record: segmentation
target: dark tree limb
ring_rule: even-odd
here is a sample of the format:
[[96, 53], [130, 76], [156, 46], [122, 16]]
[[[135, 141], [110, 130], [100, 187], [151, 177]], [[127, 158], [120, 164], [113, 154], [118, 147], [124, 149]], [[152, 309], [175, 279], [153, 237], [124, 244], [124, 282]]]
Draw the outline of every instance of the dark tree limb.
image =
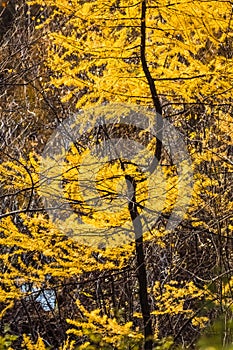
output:
[[153, 339], [152, 319], [151, 321], [150, 307], [148, 298], [147, 283], [147, 275], [146, 270], [144, 253], [143, 244], [143, 230], [140, 216], [138, 212], [138, 206], [136, 200], [136, 183], [132, 176], [128, 175], [125, 175], [129, 197], [128, 207], [130, 214], [131, 219], [133, 226], [135, 237], [136, 250], [137, 268], [137, 273], [139, 285], [139, 296], [142, 314], [143, 318], [144, 332], [144, 336], [145, 340], [144, 347], [145, 350], [152, 350], [153, 342], [152, 337]]
[[146, 11], [147, 7], [146, 4], [146, 0], [142, 0], [141, 17], [141, 37], [140, 54], [142, 67], [148, 83], [150, 88], [151, 96], [156, 112], [156, 127], [157, 131], [156, 138], [156, 147], [155, 151], [154, 158], [150, 166], [149, 173], [153, 173], [157, 166], [157, 165], [161, 158], [162, 144], [162, 131], [163, 127], [162, 114], [162, 107], [156, 88], [155, 83], [155, 79], [153, 79], [149, 70], [146, 58]]
[[[139, 296], [143, 320], [144, 330], [144, 350], [152, 350], [153, 346], [153, 332], [151, 314], [147, 286], [147, 275], [143, 243], [143, 229], [136, 199], [136, 181], [129, 175], [125, 175], [129, 198], [128, 207], [134, 231], [136, 248], [137, 271], [139, 286]], [[148, 66], [146, 58], [146, 0], [143, 0], [141, 10], [141, 44], [140, 46], [141, 62], [143, 70], [150, 88], [151, 96], [156, 112], [156, 126], [157, 130], [156, 137], [156, 147], [152, 163], [150, 165], [149, 170], [150, 174], [154, 172], [161, 158], [162, 144], [162, 131], [163, 127], [162, 112], [162, 107], [157, 92], [154, 80], [151, 75]]]

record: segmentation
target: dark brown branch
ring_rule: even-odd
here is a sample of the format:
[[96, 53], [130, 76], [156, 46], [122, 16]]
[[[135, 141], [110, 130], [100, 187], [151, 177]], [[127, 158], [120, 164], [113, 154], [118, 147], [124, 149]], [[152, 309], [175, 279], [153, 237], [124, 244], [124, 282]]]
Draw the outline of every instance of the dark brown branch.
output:
[[146, 0], [142, 1], [141, 20], [141, 45], [140, 50], [142, 67], [148, 83], [149, 85], [152, 101], [153, 99], [153, 104], [156, 110], [156, 126], [157, 130], [156, 141], [156, 148], [154, 158], [150, 166], [149, 171], [151, 173], [153, 173], [157, 166], [157, 165], [161, 158], [162, 144], [162, 131], [163, 127], [162, 116], [162, 108], [156, 88], [155, 84], [148, 67], [146, 57]]
[[[152, 350], [153, 344], [153, 333], [151, 315], [147, 287], [147, 276], [143, 243], [143, 232], [141, 219], [138, 210], [138, 206], [136, 202], [136, 184], [134, 180], [130, 175], [126, 175], [125, 178], [127, 183], [128, 191], [133, 196], [129, 199], [129, 203], [128, 205], [131, 218], [133, 225], [135, 236], [136, 249], [137, 267], [139, 286], [139, 295], [144, 327], [144, 336], [145, 340], [144, 347], [145, 350]], [[153, 160], [149, 168], [150, 173], [154, 172], [161, 158], [162, 144], [162, 131], [163, 127], [162, 112], [162, 108], [156, 88], [154, 80], [152, 77], [147, 64], [146, 55], [146, 0], [142, 0], [141, 17], [141, 38], [140, 55], [142, 67], [150, 89], [151, 96], [156, 112], [156, 147]]]
[[147, 283], [147, 275], [146, 270], [144, 253], [143, 244], [143, 230], [140, 216], [138, 212], [138, 206], [136, 200], [136, 183], [134, 179], [129, 175], [125, 175], [127, 186], [129, 198], [128, 207], [130, 214], [131, 219], [133, 226], [135, 237], [136, 250], [137, 268], [137, 274], [139, 285], [139, 296], [142, 314], [144, 327], [144, 336], [145, 340], [144, 349], [147, 350], [152, 350], [153, 342], [152, 337], [153, 339], [152, 319], [151, 321], [150, 307], [148, 298]]
[[202, 75], [198, 75], [189, 77], [181, 77], [165, 78], [155, 78], [152, 80], [157, 81], [170, 81], [185, 80], [190, 80], [198, 78], [208, 77], [213, 76], [213, 74], [209, 75], [205, 74], [200, 74]]

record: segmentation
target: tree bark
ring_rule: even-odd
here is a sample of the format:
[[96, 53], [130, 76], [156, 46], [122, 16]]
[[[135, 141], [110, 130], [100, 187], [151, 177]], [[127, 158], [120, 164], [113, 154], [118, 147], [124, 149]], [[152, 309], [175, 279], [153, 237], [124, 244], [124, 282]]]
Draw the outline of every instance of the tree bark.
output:
[[[136, 199], [136, 181], [129, 175], [125, 175], [129, 197], [128, 207], [130, 214], [133, 226], [135, 237], [136, 250], [137, 268], [137, 273], [139, 285], [139, 295], [144, 328], [144, 350], [152, 350], [153, 346], [153, 332], [151, 314], [147, 286], [147, 275], [143, 242], [143, 231], [141, 219], [138, 210], [138, 205]], [[156, 146], [153, 160], [149, 168], [150, 173], [154, 172], [161, 158], [162, 144], [162, 131], [163, 127], [162, 114], [162, 106], [159, 99], [153, 78], [152, 77], [149, 70], [146, 58], [146, 0], [142, 0], [141, 17], [141, 43], [140, 50], [142, 67], [150, 88], [151, 95], [156, 112]]]
[[144, 347], [145, 350], [152, 350], [153, 342], [152, 337], [153, 339], [152, 319], [151, 321], [150, 307], [148, 298], [147, 283], [147, 275], [146, 270], [144, 253], [143, 244], [143, 232], [141, 220], [140, 216], [138, 212], [138, 206], [136, 200], [136, 183], [134, 179], [129, 175], [125, 175], [127, 186], [128, 192], [131, 197], [128, 204], [128, 207], [133, 225], [135, 236], [136, 251], [137, 267], [137, 273], [139, 285], [139, 295], [142, 314], [143, 318], [144, 332], [144, 336], [145, 340]]
[[141, 37], [140, 54], [142, 67], [148, 83], [150, 88], [151, 96], [156, 112], [156, 132], [157, 130], [156, 139], [156, 147], [154, 157], [149, 169], [150, 173], [153, 173], [157, 165], [161, 158], [162, 144], [162, 132], [163, 128], [162, 111], [162, 107], [156, 88], [153, 77], [152, 77], [150, 72], [148, 66], [146, 58], [146, 9], [147, 11], [146, 2], [148, 1], [144, 0], [142, 1], [141, 16]]

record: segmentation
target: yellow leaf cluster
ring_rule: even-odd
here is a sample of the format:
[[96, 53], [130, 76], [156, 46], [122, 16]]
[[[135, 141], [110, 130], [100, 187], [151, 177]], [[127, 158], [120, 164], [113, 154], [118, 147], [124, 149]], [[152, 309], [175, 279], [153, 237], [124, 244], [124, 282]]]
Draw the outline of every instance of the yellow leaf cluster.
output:
[[125, 349], [127, 345], [133, 344], [137, 347], [143, 339], [143, 335], [140, 333], [132, 330], [132, 322], [121, 324], [114, 318], [110, 318], [106, 315], [101, 315], [99, 309], [94, 310], [89, 312], [81, 303], [78, 299], [77, 304], [84, 317], [79, 320], [67, 320], [67, 322], [75, 328], [71, 328], [66, 332], [69, 334], [73, 334], [79, 337], [87, 336], [89, 340], [79, 347], [79, 349], [92, 349], [91, 344], [94, 348], [99, 347], [110, 346], [115, 347], [120, 350]]
[[[141, 2], [133, 1], [128, 1], [126, 6], [123, 1], [119, 1], [117, 6], [112, 0], [103, 2], [98, 0], [90, 2], [68, 1], [64, 2], [58, 1], [46, 1], [46, 6], [53, 7], [56, 15], [66, 19], [64, 28], [50, 32], [49, 26], [48, 32], [51, 42], [48, 64], [54, 73], [51, 79], [51, 83], [58, 87], [68, 86], [68, 91], [64, 97], [64, 101], [68, 101], [73, 95], [79, 94], [77, 107], [88, 106], [108, 100], [121, 102], [151, 104], [150, 93], [140, 62], [140, 20]], [[220, 1], [217, 6], [214, 1], [197, 1], [193, 2], [181, 1], [152, 1], [148, 2], [146, 18], [146, 56], [151, 73], [156, 82], [158, 92], [166, 95], [175, 100], [179, 98], [191, 102], [206, 96], [215, 96], [224, 93], [225, 97], [230, 96], [233, 67], [232, 59], [226, 51], [227, 42], [232, 41], [232, 27], [228, 19], [231, 15], [231, 3]], [[28, 3], [45, 4], [40, 0], [36, 0]], [[86, 91], [81, 96], [79, 91]]]
[[205, 288], [201, 289], [196, 286], [193, 281], [187, 282], [182, 282], [180, 283], [176, 281], [172, 281], [162, 285], [159, 281], [154, 284], [153, 291], [157, 300], [158, 310], [152, 311], [152, 314], [157, 315], [169, 314], [172, 315], [180, 314], [184, 314], [192, 315], [194, 311], [190, 308], [184, 307], [184, 303], [191, 299], [213, 299], [213, 297], [209, 291]]

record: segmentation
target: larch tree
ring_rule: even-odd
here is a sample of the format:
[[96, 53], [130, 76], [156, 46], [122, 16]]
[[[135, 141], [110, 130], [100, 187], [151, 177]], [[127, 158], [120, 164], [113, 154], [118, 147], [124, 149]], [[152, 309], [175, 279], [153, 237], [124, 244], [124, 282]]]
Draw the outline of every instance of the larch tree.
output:
[[[22, 303], [28, 325], [19, 326], [18, 333], [30, 333], [34, 342], [37, 338], [36, 329], [40, 329], [45, 342], [40, 337], [35, 346], [45, 347], [46, 341], [51, 344], [60, 332], [61, 342], [54, 345], [58, 347], [66, 337], [62, 328], [62, 313], [72, 327], [66, 332], [71, 335], [62, 348], [71, 349], [78, 345], [82, 349], [120, 349], [141, 348], [143, 338], [138, 326], [144, 331], [144, 349], [151, 350], [162, 336], [172, 335], [177, 341], [187, 342], [188, 336], [183, 334], [185, 329], [199, 331], [209, 320], [208, 308], [200, 307], [200, 303], [215, 303], [222, 309], [229, 310], [228, 298], [232, 289], [232, 229], [231, 218], [232, 160], [231, 105], [232, 83], [232, 7], [229, 1], [127, 1], [62, 1], [28, 1], [28, 16], [34, 17], [38, 27], [38, 33], [43, 33], [44, 37], [40, 44], [46, 54], [46, 67], [43, 72], [51, 75], [49, 80], [43, 75], [36, 80], [32, 89], [24, 88], [26, 100], [30, 98], [30, 112], [37, 114], [42, 107], [33, 109], [36, 93], [56, 116], [56, 123], [63, 119], [62, 111], [77, 110], [79, 137], [73, 135], [65, 155], [54, 152], [52, 160], [50, 156], [56, 146], [56, 136], [61, 137], [59, 129], [45, 147], [42, 160], [38, 154], [42, 148], [37, 146], [25, 156], [17, 157], [3, 156], [0, 180], [5, 206], [1, 214], [1, 291], [2, 315], [7, 320], [16, 300]], [[185, 135], [193, 162], [194, 176], [194, 194], [192, 203], [183, 223], [173, 232], [165, 230], [176, 206], [185, 207], [188, 201], [181, 198], [185, 194], [184, 187], [190, 185], [187, 159], [174, 157], [182, 162], [178, 166], [161, 145], [167, 145], [167, 120], [175, 124]], [[89, 149], [94, 147], [102, 152], [107, 144], [112, 153], [123, 149], [109, 143], [112, 139], [141, 142], [146, 151], [138, 154], [129, 161], [118, 155], [104, 163], [104, 153], [100, 167]], [[59, 306], [57, 311], [48, 300], [46, 305], [57, 328], [46, 333], [38, 309], [39, 297], [43, 291], [44, 299], [52, 289]], [[123, 270], [126, 277], [133, 269], [129, 284], [125, 283], [134, 299], [125, 297], [125, 304], [118, 301], [115, 281]], [[73, 316], [63, 309], [63, 292], [69, 300], [77, 300]], [[114, 248], [102, 242], [112, 232], [118, 233]], [[72, 232], [75, 221], [80, 225], [84, 238], [76, 240]], [[49, 99], [57, 89], [61, 103], [53, 105]], [[158, 204], [149, 215], [148, 199], [150, 195]], [[179, 193], [179, 167], [183, 168], [183, 193]], [[147, 110], [148, 125], [140, 124], [145, 106]], [[22, 346], [33, 348], [31, 340], [24, 335]], [[97, 236], [88, 244], [90, 225]], [[61, 218], [52, 222], [48, 216], [57, 211]], [[35, 17], [30, 13], [35, 5], [41, 6]], [[168, 349], [172, 341], [168, 339], [161, 345]], [[36, 307], [29, 313], [25, 303]], [[9, 199], [14, 198], [14, 207], [8, 206]], [[124, 118], [131, 121], [130, 127], [124, 124]], [[215, 249], [217, 260], [212, 256], [211, 247]], [[154, 136], [150, 126], [155, 124], [156, 132]], [[97, 192], [97, 198], [93, 198], [93, 186]], [[103, 200], [104, 205], [98, 207], [98, 199]], [[152, 218], [160, 213], [160, 222]], [[171, 330], [163, 331], [163, 323]], [[68, 288], [70, 283], [76, 286], [73, 290]], [[139, 171], [142, 163], [146, 172]], [[124, 320], [120, 313], [125, 307]], [[151, 175], [153, 186], [147, 181]], [[72, 339], [81, 337], [81, 342]], [[105, 283], [104, 291], [99, 287]]]

